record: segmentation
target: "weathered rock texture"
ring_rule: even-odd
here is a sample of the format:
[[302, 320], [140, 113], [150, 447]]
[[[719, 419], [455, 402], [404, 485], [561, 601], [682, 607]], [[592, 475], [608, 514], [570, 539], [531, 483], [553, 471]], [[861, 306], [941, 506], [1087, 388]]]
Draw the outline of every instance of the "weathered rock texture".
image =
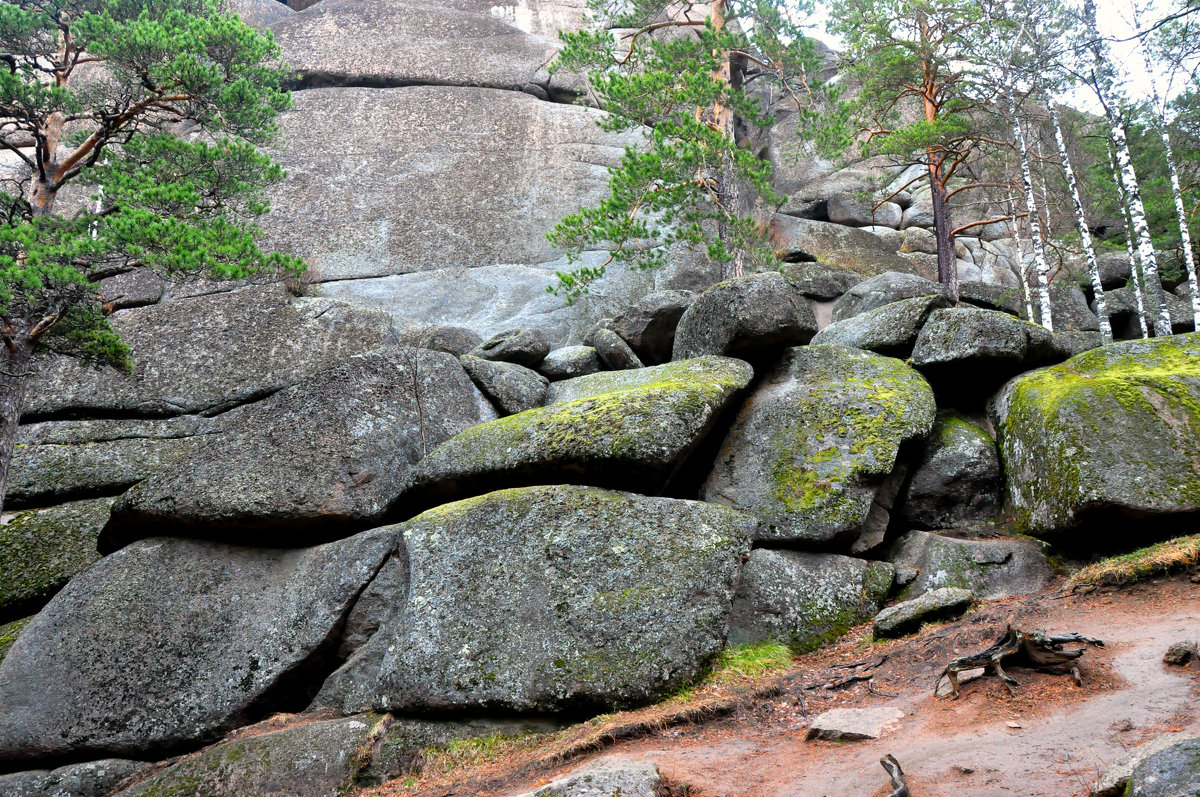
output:
[[705, 662], [723, 646], [736, 578], [748, 546], [752, 520], [722, 507], [578, 487], [559, 486], [505, 490], [443, 506], [420, 515], [402, 526], [410, 569], [408, 597], [398, 622], [385, 622], [368, 644], [382, 655], [360, 655], [345, 666], [363, 670], [342, 680], [373, 683], [375, 707], [399, 711], [485, 709], [532, 711], [627, 706], [662, 697], [697, 675]]
[[709, 357], [630, 371], [605, 372], [551, 384], [546, 406], [471, 428], [432, 450], [416, 467], [397, 506], [404, 513], [442, 501], [486, 492], [503, 487], [570, 482], [650, 492], [661, 489], [705, 436], [725, 406], [749, 383], [754, 373], [748, 364], [728, 358]]
[[154, 756], [207, 742], [274, 709], [287, 708], [313, 686], [311, 668], [329, 666], [343, 617], [397, 542], [395, 533], [385, 530], [322, 546], [300, 550], [256, 549], [177, 539], [154, 539], [137, 542], [106, 558], [72, 580], [22, 632], [0, 667], [0, 762], [11, 768], [14, 763], [94, 756]]
[[703, 498], [758, 515], [772, 525], [759, 534], [766, 538], [804, 541], [823, 544], [848, 543], [866, 524], [877, 494], [894, 467], [901, 444], [925, 436], [933, 425], [935, 409], [932, 391], [919, 374], [900, 361], [855, 349], [826, 345], [790, 349], [743, 406], [703, 489]]
[[897, 569], [897, 579], [905, 589], [900, 595], [905, 598], [916, 597], [929, 591], [945, 587], [966, 588], [985, 600], [1036, 592], [1048, 584], [1054, 574], [1037, 542], [1026, 539], [1007, 538], [991, 539], [959, 539], [922, 531], [913, 531], [897, 540], [889, 557]]
[[336, 536], [379, 517], [398, 494], [409, 466], [421, 459], [425, 452], [458, 432], [495, 416], [455, 358], [447, 353], [393, 346], [350, 359], [231, 416], [220, 434], [212, 436], [186, 460], [140, 484], [117, 501], [105, 540], [113, 546], [132, 538], [165, 533], [207, 535], [236, 533], [239, 542], [282, 546], [301, 545]]
[[1183, 797], [1200, 793], [1200, 739], [1191, 739], [1180, 742], [1153, 754], [1137, 765], [1130, 778], [1125, 794], [1129, 797]]
[[699, 295], [683, 314], [676, 330], [672, 359], [681, 360], [707, 355], [735, 355], [761, 348], [807, 343], [818, 329], [810, 303], [782, 274], [769, 272], [732, 279], [713, 286]]
[[819, 332], [811, 342], [815, 344], [836, 344], [869, 350], [887, 356], [906, 358], [910, 355], [918, 335], [930, 313], [938, 309], [950, 307], [949, 301], [939, 293], [934, 295], [898, 300], [834, 323]]
[[122, 759], [107, 759], [85, 763], [68, 765], [54, 770], [34, 770], [0, 776], [0, 792], [8, 797], [105, 797], [121, 782], [132, 775], [141, 767], [145, 766], [142, 762]]
[[659, 797], [662, 781], [658, 766], [648, 761], [626, 761], [618, 759], [604, 759], [568, 773], [535, 790], [523, 793], [516, 797], [614, 797]]
[[755, 549], [745, 565], [735, 601], [730, 629], [730, 644], [750, 644], [768, 641], [784, 642], [797, 652], [808, 652], [837, 639], [853, 627], [875, 616], [893, 584], [893, 566], [883, 562], [872, 562], [831, 554], [810, 554], [783, 550]]
[[924, 593], [917, 597], [891, 606], [880, 612], [873, 622], [873, 634], [876, 639], [899, 637], [919, 630], [923, 624], [937, 620], [949, 619], [961, 615], [970, 605], [974, 599], [973, 593], [968, 589], [952, 587], [943, 587]]
[[910, 471], [910, 478], [903, 496], [903, 516], [910, 524], [925, 528], [950, 528], [987, 521], [997, 513], [1002, 505], [1003, 476], [995, 443], [988, 433], [969, 421], [951, 414], [941, 414], [923, 448]]
[[1004, 387], [993, 408], [1008, 485], [1009, 500], [1035, 533], [1054, 538], [1072, 536], [1079, 542], [1086, 540], [1089, 531], [1126, 534], [1129, 517], [1193, 515], [1200, 511], [1200, 461], [1196, 456], [1200, 434], [1200, 336], [1190, 334], [1158, 339], [1124, 342], [1081, 354], [1059, 365], [1019, 377]]

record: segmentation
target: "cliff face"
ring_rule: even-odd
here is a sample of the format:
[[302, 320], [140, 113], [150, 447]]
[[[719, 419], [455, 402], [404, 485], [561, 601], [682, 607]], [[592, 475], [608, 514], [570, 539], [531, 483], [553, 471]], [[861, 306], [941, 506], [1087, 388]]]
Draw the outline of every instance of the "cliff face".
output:
[[[657, 701], [695, 680], [725, 645], [774, 642], [809, 651], [875, 615], [887, 599], [952, 586], [989, 598], [1041, 590], [1051, 574], [1040, 549], [1014, 532], [1032, 532], [1063, 545], [1140, 544], [1149, 532], [1118, 534], [1116, 519], [1153, 517], [1167, 534], [1200, 515], [1194, 452], [1200, 445], [1200, 353], [1194, 336], [1124, 344], [1047, 369], [1099, 344], [1095, 317], [1074, 285], [1055, 288], [1056, 334], [1028, 322], [1008, 229], [994, 224], [958, 241], [963, 303], [952, 308], [935, 283], [927, 193], [896, 190], [912, 176], [903, 166], [870, 160], [843, 168], [793, 155], [787, 116], [761, 138], [789, 200], [770, 226], [782, 269], [719, 283], [718, 267], [680, 251], [656, 274], [613, 269], [575, 306], [544, 291], [565, 261], [544, 236], [557, 219], [602, 196], [609, 168], [639, 137], [601, 132], [595, 110], [573, 103], [578, 83], [548, 74], [556, 29], [580, 24], [575, 2], [493, 6], [461, 0], [327, 0], [297, 13], [271, 0], [238, 0], [232, 7], [276, 36], [297, 71], [297, 90], [273, 153], [288, 171], [263, 225], [269, 244], [310, 261], [305, 286], [166, 282], [136, 271], [113, 277], [114, 325], [133, 348], [132, 376], [49, 357], [39, 362], [11, 478], [10, 505], [23, 513], [0, 528], [0, 624], [0, 642], [11, 647], [0, 666], [0, 768], [29, 789], [70, 781], [69, 795], [108, 794], [147, 761], [200, 749], [276, 711], [307, 712], [305, 725], [225, 740], [121, 794], [239, 794], [228, 783], [280, 783], [282, 759], [293, 763], [287, 794], [321, 795], [402, 773], [423, 747], [513, 726], [482, 719], [498, 712], [566, 717]], [[1162, 446], [1178, 454], [1166, 467], [1121, 448]]]

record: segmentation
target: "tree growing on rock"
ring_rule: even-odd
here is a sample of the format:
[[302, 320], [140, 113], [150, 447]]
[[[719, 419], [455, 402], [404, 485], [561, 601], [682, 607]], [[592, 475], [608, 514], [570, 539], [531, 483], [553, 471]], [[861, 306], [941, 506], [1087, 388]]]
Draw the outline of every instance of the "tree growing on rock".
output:
[[609, 195], [596, 206], [565, 217], [547, 236], [566, 251], [569, 263], [575, 263], [583, 251], [601, 246], [610, 252], [606, 262], [561, 273], [550, 291], [576, 298], [614, 262], [645, 270], [662, 265], [672, 244], [704, 246], [709, 257], [723, 265], [724, 277], [737, 276], [757, 264], [775, 262], [765, 236], [765, 215], [784, 201], [770, 186], [771, 166], [751, 149], [746, 127], [764, 127], [772, 121], [757, 91], [768, 83], [801, 113], [813, 113], [819, 60], [811, 41], [804, 37], [797, 16], [807, 11], [806, 3], [786, 4], [778, 0], [717, 0], [705, 6], [672, 0], [590, 0], [593, 27], [581, 32], [559, 34], [565, 44], [553, 67], [586, 74], [589, 94], [607, 113], [600, 126], [615, 131], [645, 128], [646, 146], [628, 149], [609, 177]]
[[290, 103], [275, 44], [218, 7], [217, 0], [19, 0], [0, 4], [0, 153], [4, 156], [0, 198], [0, 332], [4, 347], [0, 376], [0, 507], [34, 354], [40, 348], [130, 369], [129, 351], [110, 325], [97, 279], [136, 266], [166, 272], [205, 271], [218, 278], [240, 278], [260, 272], [301, 272], [302, 261], [259, 249], [252, 220], [266, 211], [263, 189], [283, 172], [254, 147], [273, 136], [275, 116]]

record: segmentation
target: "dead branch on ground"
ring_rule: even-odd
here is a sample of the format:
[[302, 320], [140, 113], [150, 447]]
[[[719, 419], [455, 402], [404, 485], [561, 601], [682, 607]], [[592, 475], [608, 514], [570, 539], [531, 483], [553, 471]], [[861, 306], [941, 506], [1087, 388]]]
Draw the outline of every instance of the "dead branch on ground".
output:
[[1076, 662], [1088, 648], [1063, 649], [1063, 644], [1074, 643], [1104, 647], [1102, 640], [1082, 636], [1076, 633], [1049, 636], [1040, 631], [1029, 633], [1008, 627], [1005, 632], [993, 645], [978, 653], [958, 657], [951, 661], [939, 676], [934, 688], [935, 694], [943, 678], [948, 678], [951, 686], [951, 696], [955, 699], [960, 696], [958, 673], [968, 669], [991, 668], [1015, 697], [1018, 682], [1005, 671], [1004, 666], [1018, 666], [1045, 672], [1071, 674], [1078, 685], [1082, 682]]

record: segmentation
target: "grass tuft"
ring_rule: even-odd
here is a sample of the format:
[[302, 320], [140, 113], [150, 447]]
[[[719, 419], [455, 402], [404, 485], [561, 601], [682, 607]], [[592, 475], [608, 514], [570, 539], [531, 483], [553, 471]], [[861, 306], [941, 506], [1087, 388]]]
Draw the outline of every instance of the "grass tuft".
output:
[[1070, 576], [1070, 585], [1091, 585], [1122, 586], [1138, 582], [1159, 575], [1164, 575], [1183, 570], [1200, 564], [1200, 533], [1166, 541], [1128, 553], [1104, 559], [1086, 566]]
[[759, 644], [735, 646], [727, 648], [721, 652], [713, 664], [711, 673], [706, 680], [707, 683], [737, 684], [755, 680], [769, 673], [790, 668], [793, 663], [793, 654], [786, 645], [768, 642]]

